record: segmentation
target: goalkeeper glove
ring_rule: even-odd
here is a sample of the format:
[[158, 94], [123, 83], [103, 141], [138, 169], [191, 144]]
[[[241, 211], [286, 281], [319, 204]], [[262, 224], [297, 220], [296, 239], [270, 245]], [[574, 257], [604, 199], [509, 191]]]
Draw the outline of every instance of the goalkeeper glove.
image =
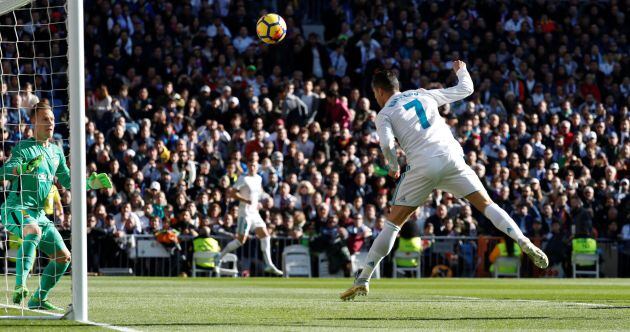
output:
[[87, 180], [87, 188], [88, 190], [93, 189], [112, 188], [112, 184], [110, 179], [107, 174], [103, 173], [92, 173], [88, 179]]
[[38, 168], [42, 161], [44, 157], [43, 155], [39, 155], [28, 162], [22, 164], [18, 166], [18, 170], [19, 174], [28, 174], [32, 173]]

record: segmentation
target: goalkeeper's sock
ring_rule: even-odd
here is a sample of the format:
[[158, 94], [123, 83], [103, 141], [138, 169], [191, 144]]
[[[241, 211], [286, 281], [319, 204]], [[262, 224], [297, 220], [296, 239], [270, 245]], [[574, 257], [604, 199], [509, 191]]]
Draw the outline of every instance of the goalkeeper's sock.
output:
[[264, 261], [267, 267], [274, 267], [273, 263], [271, 259], [270, 236], [266, 236], [266, 237], [260, 239], [260, 244], [261, 250], [263, 254]]
[[33, 296], [41, 300], [45, 300], [49, 292], [59, 281], [63, 275], [66, 271], [70, 263], [66, 262], [61, 263], [53, 260], [51, 260], [45, 268], [41, 277], [40, 284], [39, 288], [35, 292]]
[[382, 230], [374, 241], [368, 253], [366, 262], [361, 273], [356, 280], [354, 284], [368, 284], [374, 270], [385, 256], [389, 254], [395, 242], [397, 235], [401, 228], [390, 221], [387, 220]]
[[16, 262], [16, 286], [22, 286], [26, 284], [26, 280], [35, 260], [36, 250], [41, 238], [40, 234], [28, 234], [23, 237], [23, 242], [19, 249], [17, 253]]
[[226, 245], [226, 247], [221, 251], [220, 258], [222, 259], [226, 254], [231, 252], [235, 250], [241, 246], [242, 245], [241, 242], [236, 239], [234, 239]]
[[490, 219], [494, 226], [520, 244], [522, 240], [523, 241], [527, 239], [522, 232], [519, 227], [506, 211], [499, 207], [495, 202], [485, 208], [484, 215], [489, 219]]

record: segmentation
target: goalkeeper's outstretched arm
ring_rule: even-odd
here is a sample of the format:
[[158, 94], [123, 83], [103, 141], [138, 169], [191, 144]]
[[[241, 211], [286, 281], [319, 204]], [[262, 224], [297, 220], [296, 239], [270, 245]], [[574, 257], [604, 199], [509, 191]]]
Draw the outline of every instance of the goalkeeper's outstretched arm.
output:
[[[110, 188], [112, 187], [111, 181], [106, 173], [98, 173], [100, 174], [93, 173], [88, 177], [86, 185], [86, 189], [89, 190], [93, 189]], [[66, 160], [63, 154], [60, 149], [59, 156], [60, 163], [56, 171], [56, 175], [60, 184], [67, 189], [70, 189], [70, 171], [67, 165]]]

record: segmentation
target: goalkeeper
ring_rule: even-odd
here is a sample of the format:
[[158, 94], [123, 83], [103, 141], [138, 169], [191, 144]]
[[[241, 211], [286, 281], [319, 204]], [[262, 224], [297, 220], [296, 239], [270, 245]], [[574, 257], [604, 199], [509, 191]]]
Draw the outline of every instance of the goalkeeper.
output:
[[[50, 143], [54, 131], [55, 121], [53, 112], [47, 103], [41, 102], [34, 106], [31, 116], [34, 137], [21, 141], [12, 149], [10, 157], [0, 169], [0, 178], [11, 181], [10, 191], [5, 203], [0, 208], [0, 222], [12, 233], [22, 238], [23, 242], [17, 253], [16, 268], [16, 284], [13, 296], [13, 302], [18, 304], [30, 294], [26, 286], [26, 280], [35, 260], [37, 247], [51, 259], [43, 271], [38, 288], [27, 303], [29, 309], [62, 310], [47, 301], [47, 294], [58, 282], [69, 266], [71, 258], [70, 254], [54, 224], [46, 217], [43, 208], [56, 176], [61, 186], [70, 189], [70, 175], [62, 149], [56, 145]], [[98, 189], [112, 186], [106, 174], [93, 174], [88, 180], [88, 189]]]

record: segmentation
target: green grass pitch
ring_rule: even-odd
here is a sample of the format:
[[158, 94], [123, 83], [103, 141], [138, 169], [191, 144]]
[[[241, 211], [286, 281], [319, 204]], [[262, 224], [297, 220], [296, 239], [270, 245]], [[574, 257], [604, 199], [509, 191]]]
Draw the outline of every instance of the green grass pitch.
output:
[[[204, 330], [324, 330], [395, 329], [418, 330], [495, 330], [499, 329], [556, 330], [630, 330], [630, 280], [616, 279], [581, 279], [577, 280], [557, 279], [391, 279], [373, 280], [370, 295], [351, 302], [341, 302], [337, 295], [351, 284], [351, 279], [316, 279], [246, 278], [242, 279], [101, 277], [91, 277], [89, 281], [90, 320], [143, 331]], [[99, 330], [103, 328], [65, 321], [0, 320], [0, 330]], [[65, 278], [50, 298], [58, 305], [69, 303], [70, 294], [69, 279]], [[19, 313], [14, 310], [2, 310], [4, 315]]]

